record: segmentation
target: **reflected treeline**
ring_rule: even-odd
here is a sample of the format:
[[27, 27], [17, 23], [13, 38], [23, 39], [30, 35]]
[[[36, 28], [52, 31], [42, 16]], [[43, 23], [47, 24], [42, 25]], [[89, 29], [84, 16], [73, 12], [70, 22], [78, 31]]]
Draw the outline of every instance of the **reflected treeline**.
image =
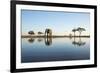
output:
[[38, 38], [38, 42], [42, 42], [44, 40], [42, 38]]
[[82, 46], [86, 44], [86, 42], [83, 42], [81, 39], [81, 37], [78, 38], [78, 40], [77, 42], [75, 37], [74, 36], [74, 41], [72, 41], [72, 43], [73, 45]]
[[[82, 37], [70, 37], [69, 38], [72, 42], [73, 45], [82, 46], [86, 44], [86, 42], [82, 41]], [[37, 38], [38, 43], [39, 42], [43, 42], [44, 40], [45, 45], [48, 46], [52, 45], [52, 39], [54, 38], [50, 37], [47, 37], [43, 38]], [[29, 43], [33, 43], [34, 42], [36, 38], [29, 38], [28, 41]], [[75, 40], [72, 41], [71, 39], [73, 38]]]
[[[50, 46], [52, 43], [52, 38], [50, 37], [45, 37], [43, 41], [43, 38], [38, 38], [37, 41], [40, 42], [45, 41], [45, 45], [48, 46]], [[29, 43], [33, 43], [35, 40], [35, 38], [29, 38], [28, 41]]]
[[81, 46], [85, 45], [85, 42], [77, 42], [73, 41], [72, 44], [74, 45]]
[[32, 43], [36, 40], [33, 38], [29, 38], [28, 41], [30, 43]]

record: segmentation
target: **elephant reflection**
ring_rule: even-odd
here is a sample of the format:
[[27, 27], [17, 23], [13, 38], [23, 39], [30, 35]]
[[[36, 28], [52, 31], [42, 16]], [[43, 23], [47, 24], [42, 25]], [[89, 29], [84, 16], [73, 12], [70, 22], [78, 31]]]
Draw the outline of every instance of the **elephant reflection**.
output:
[[52, 43], [52, 38], [50, 37], [46, 37], [45, 40], [45, 45], [50, 46]]
[[29, 43], [33, 43], [35, 40], [36, 39], [30, 38], [28, 40]]
[[82, 46], [86, 44], [86, 42], [83, 42], [81, 39], [81, 37], [79, 37], [79, 41], [76, 41], [74, 37], [74, 41], [72, 43], [73, 45]]

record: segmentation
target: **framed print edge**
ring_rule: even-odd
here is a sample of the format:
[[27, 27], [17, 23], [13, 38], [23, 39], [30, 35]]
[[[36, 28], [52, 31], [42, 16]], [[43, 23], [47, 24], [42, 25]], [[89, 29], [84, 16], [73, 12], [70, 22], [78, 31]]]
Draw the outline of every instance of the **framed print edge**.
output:
[[10, 13], [11, 17], [10, 15], [11, 20], [10, 18], [11, 22], [10, 20], [11, 25], [10, 28], [11, 28], [10, 31], [10, 49], [11, 47], [10, 53], [11, 51], [10, 55], [11, 59], [10, 57], [10, 71], [13, 72], [17, 72], [15, 71], [16, 69], [16, 6], [15, 1], [11, 1], [11, 5], [10, 3], [11, 6], [10, 11], [11, 15]]
[[[97, 7], [92, 5], [83, 5], [71, 4], [67, 4], [53, 3], [38, 2], [35, 2], [31, 1], [33, 2], [29, 1], [30, 2], [26, 1], [11, 1], [11, 15], [10, 13], [11, 17], [11, 20], [10, 18], [11, 22], [11, 28], [10, 32], [11, 32], [10, 38], [10, 42], [11, 44], [10, 45], [11, 49], [10, 53], [11, 51], [10, 57], [11, 57], [10, 61], [11, 59], [10, 64], [11, 64], [10, 67], [10, 71], [13, 72], [24, 72], [33, 71], [37, 71], [52, 70], [67, 69], [73, 69], [86, 68], [97, 67]], [[70, 7], [74, 8], [72, 7], [77, 8], [83, 8], [90, 9], [94, 9], [94, 34], [95, 32], [94, 37], [94, 64], [80, 65], [66, 66], [62, 66], [48, 67], [33, 68], [29, 68], [17, 69], [16, 66], [16, 24], [17, 26], [16, 21], [16, 6], [17, 4], [22, 5], [34, 5], [39, 6], [37, 5], [41, 6], [45, 6], [60, 7]]]

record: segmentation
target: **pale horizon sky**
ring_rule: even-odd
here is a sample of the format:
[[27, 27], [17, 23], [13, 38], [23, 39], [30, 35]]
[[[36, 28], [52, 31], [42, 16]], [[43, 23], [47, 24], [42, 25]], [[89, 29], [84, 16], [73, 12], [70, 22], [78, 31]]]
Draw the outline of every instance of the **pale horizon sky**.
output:
[[[82, 33], [83, 34], [89, 34], [90, 32], [90, 14], [85, 12], [86, 13], [72, 12], [64, 12], [58, 11], [60, 12], [48, 11], [44, 11], [28, 10], [21, 10], [21, 18], [22, 30], [22, 34], [26, 34], [29, 32], [27, 31], [33, 30], [36, 34], [38, 31], [45, 32], [45, 29], [48, 28], [52, 29], [52, 34], [61, 35], [67, 35], [71, 32], [72, 34], [72, 30], [73, 28], [82, 27], [86, 29], [87, 30]], [[78, 32], [75, 33], [78, 34]]]

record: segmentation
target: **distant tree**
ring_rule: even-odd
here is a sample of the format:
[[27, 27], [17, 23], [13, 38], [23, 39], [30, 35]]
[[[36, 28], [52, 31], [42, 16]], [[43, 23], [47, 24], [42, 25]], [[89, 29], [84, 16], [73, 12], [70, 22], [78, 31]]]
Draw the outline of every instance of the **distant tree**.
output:
[[79, 30], [79, 38], [81, 35], [82, 31], [85, 31], [85, 28], [78, 27], [77, 30], [78, 32]]
[[39, 31], [38, 34], [43, 34], [43, 33]]
[[75, 33], [77, 30], [76, 29], [72, 29], [72, 32], [74, 32], [74, 36], [75, 38]]
[[34, 31], [29, 31], [28, 34], [33, 35], [35, 34]]

